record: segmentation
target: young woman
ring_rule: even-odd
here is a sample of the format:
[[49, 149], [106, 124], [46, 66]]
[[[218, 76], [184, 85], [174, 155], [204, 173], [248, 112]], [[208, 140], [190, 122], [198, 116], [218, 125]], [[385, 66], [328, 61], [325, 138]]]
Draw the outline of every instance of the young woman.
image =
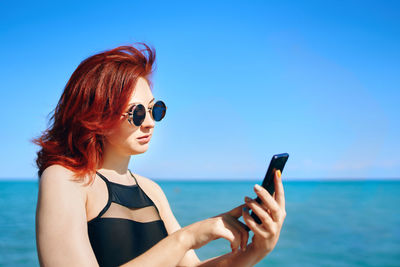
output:
[[[39, 261], [42, 266], [231, 266], [253, 266], [275, 248], [286, 215], [284, 193], [280, 173], [275, 173], [276, 192], [273, 197], [263, 188], [254, 190], [264, 203], [259, 204], [252, 199], [229, 211], [182, 228], [174, 216], [164, 192], [157, 183], [127, 169], [131, 156], [146, 152], [155, 127], [155, 123], [163, 119], [167, 108], [163, 101], [155, 99], [150, 88], [152, 68], [155, 58], [155, 51], [145, 44], [141, 44], [143, 49], [133, 46], [123, 46], [94, 55], [81, 62], [69, 80], [51, 118], [51, 126], [34, 142], [41, 147], [37, 160], [39, 180], [39, 192], [36, 213], [36, 238]], [[231, 244], [232, 252], [201, 262], [193, 251], [218, 238], [226, 238]], [[238, 219], [242, 215], [246, 224], [254, 233], [251, 244], [247, 244], [249, 234]], [[263, 222], [259, 225], [251, 218], [247, 208], [251, 208]]]

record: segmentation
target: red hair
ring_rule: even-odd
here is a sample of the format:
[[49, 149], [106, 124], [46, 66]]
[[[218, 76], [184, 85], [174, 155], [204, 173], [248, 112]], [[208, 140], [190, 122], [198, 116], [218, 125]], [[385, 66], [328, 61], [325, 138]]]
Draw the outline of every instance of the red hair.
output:
[[95, 172], [103, 163], [103, 152], [104, 136], [123, 121], [119, 117], [126, 111], [135, 86], [139, 77], [144, 77], [151, 86], [150, 76], [153, 71], [153, 64], [155, 60], [155, 50], [143, 43], [138, 43], [144, 46], [144, 49], [140, 50], [132, 46], [121, 46], [92, 56], [81, 62], [70, 78], [65, 87], [61, 97], [50, 119], [50, 127], [39, 137], [31, 141], [42, 148], [37, 153], [38, 179], [47, 167], [54, 164], [59, 164], [74, 172], [74, 180], [83, 181], [83, 176], [89, 174], [89, 184], [93, 181]]

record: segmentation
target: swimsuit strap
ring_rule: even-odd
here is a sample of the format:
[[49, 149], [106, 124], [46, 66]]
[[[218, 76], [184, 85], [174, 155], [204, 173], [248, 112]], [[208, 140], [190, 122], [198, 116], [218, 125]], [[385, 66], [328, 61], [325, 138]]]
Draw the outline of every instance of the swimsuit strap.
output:
[[100, 177], [106, 182], [107, 186], [109, 183], [108, 179], [104, 176], [98, 172], [96, 170], [96, 174], [100, 176], [98, 177]]
[[128, 168], [128, 170], [129, 172], [134, 179], [137, 185], [140, 187], [136, 178]]
[[99, 177], [103, 179], [106, 184], [108, 196], [107, 202], [106, 204], [97, 216], [91, 220], [93, 220], [99, 218], [107, 211], [111, 204], [112, 195], [111, 186], [111, 185], [107, 178], [98, 172], [96, 170], [96, 173]]

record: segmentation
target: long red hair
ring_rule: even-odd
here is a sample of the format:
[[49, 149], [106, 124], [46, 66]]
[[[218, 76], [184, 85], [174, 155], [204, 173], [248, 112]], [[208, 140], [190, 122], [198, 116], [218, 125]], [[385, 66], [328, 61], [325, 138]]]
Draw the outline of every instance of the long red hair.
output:
[[31, 141], [42, 148], [37, 152], [38, 179], [47, 167], [54, 164], [59, 164], [74, 172], [74, 179], [82, 182], [84, 175], [89, 175], [89, 184], [93, 181], [95, 172], [103, 163], [103, 150], [104, 138], [113, 128], [118, 127], [121, 122], [121, 114], [125, 112], [128, 107], [129, 101], [139, 77], [145, 78], [151, 86], [150, 76], [153, 71], [153, 64], [155, 60], [155, 50], [144, 43], [137, 43], [144, 46], [144, 50], [131, 46], [122, 46], [91, 56], [80, 63], [71, 76], [65, 87], [61, 97], [50, 119], [50, 127], [39, 137]]

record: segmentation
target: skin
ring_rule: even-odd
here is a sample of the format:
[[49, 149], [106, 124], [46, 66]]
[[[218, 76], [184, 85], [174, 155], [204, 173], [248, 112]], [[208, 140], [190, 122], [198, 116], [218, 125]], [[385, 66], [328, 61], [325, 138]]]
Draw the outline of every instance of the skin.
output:
[[[261, 205], [251, 199], [227, 212], [215, 216], [192, 224], [182, 228], [174, 216], [167, 199], [161, 187], [155, 182], [138, 174], [133, 173], [141, 187], [153, 201], [159, 210], [169, 235], [143, 254], [128, 262], [122, 266], [253, 266], [273, 250], [279, 238], [280, 231], [286, 216], [284, 193], [280, 172], [275, 174], [275, 193], [272, 197], [263, 187], [260, 191], [254, 190], [262, 201]], [[107, 189], [103, 180], [97, 177], [92, 185], [84, 186], [71, 180], [72, 172], [59, 165], [52, 165], [43, 172], [39, 186], [39, 192], [36, 213], [36, 239], [40, 266], [98, 266], [95, 256], [91, 247], [87, 232], [87, 222], [96, 217], [107, 203]], [[142, 145], [138, 142], [137, 137], [154, 133], [155, 122], [147, 111], [146, 117], [141, 126], [130, 125], [125, 118], [121, 116], [125, 121], [107, 137], [104, 146], [104, 163], [98, 171], [107, 177], [110, 181], [121, 184], [130, 185], [135, 183], [128, 171], [128, 166], [131, 156], [146, 152], [151, 141]], [[218, 238], [227, 239], [231, 245], [232, 252], [203, 261], [199, 260], [194, 250], [201, 247]], [[129, 103], [140, 102], [147, 108], [151, 107], [155, 101], [151, 102], [154, 97], [146, 80], [139, 77], [133, 94]], [[261, 218], [262, 224], [256, 224], [247, 211], [243, 211], [242, 207], [249, 207]], [[247, 244], [249, 235], [243, 227], [243, 223], [237, 220], [242, 216], [246, 224], [254, 233], [251, 244]]]

